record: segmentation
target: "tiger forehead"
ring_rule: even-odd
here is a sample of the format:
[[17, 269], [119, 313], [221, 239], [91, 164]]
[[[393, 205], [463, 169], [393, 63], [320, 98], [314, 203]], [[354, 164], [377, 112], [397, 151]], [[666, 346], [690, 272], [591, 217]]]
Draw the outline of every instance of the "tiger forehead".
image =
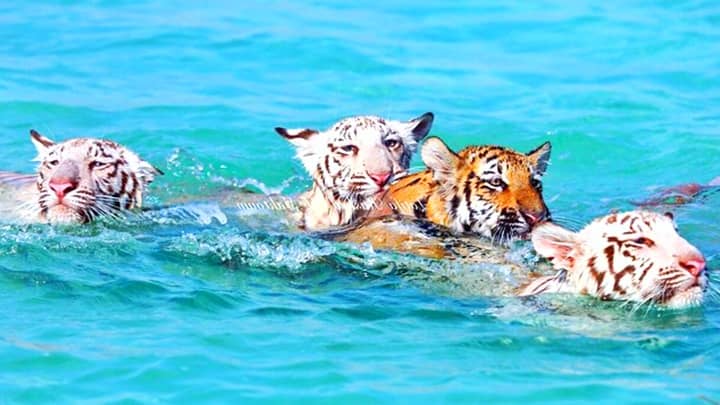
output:
[[388, 124], [386, 120], [380, 117], [370, 116], [363, 116], [359, 117], [355, 117], [347, 118], [338, 122], [330, 130], [335, 134], [334, 139], [335, 141], [350, 139], [364, 132], [377, 131], [381, 136], [391, 132], [391, 128]]
[[664, 220], [662, 216], [658, 214], [649, 212], [634, 212], [630, 213], [618, 213], [612, 214], [604, 218], [594, 221], [589, 228], [593, 229], [602, 230], [605, 235], [626, 236], [631, 234], [651, 232], [654, 230], [658, 222]]
[[50, 153], [57, 153], [61, 154], [68, 153], [75, 153], [79, 152], [88, 158], [97, 157], [104, 157], [108, 158], [119, 157], [123, 156], [123, 147], [113, 141], [96, 139], [82, 138], [78, 138], [58, 144], [53, 149]]
[[496, 162], [510, 168], [517, 169], [524, 169], [529, 172], [531, 166], [527, 156], [506, 148], [498, 146], [475, 146], [464, 149], [457, 154], [464, 160], [475, 167], [482, 166], [489, 163]]

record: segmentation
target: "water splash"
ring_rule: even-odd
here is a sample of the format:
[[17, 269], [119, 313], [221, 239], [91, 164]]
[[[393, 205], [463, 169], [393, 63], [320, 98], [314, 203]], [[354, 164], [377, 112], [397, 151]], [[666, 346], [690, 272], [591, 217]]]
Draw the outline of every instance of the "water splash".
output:
[[227, 224], [228, 218], [218, 204], [210, 203], [192, 203], [183, 205], [163, 207], [154, 209], [149, 209], [137, 214], [130, 216], [130, 222], [145, 222], [150, 221], [157, 224], [166, 225], [179, 225], [193, 223], [204, 225], [210, 225], [215, 221], [221, 225]]
[[301, 271], [304, 265], [318, 261], [335, 253], [337, 248], [335, 244], [328, 242], [299, 235], [275, 234], [236, 229], [228, 229], [185, 233], [178, 238], [170, 241], [166, 247], [166, 251], [203, 257], [208, 257], [226, 264], [251, 266], [267, 269], [288, 269], [294, 271]]

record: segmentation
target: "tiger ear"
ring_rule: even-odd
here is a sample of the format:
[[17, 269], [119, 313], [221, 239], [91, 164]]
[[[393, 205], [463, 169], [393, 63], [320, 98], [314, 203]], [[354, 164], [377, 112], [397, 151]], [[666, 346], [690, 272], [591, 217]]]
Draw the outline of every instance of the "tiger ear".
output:
[[314, 137], [320, 132], [313, 129], [289, 129], [281, 127], [276, 127], [275, 130], [277, 133], [297, 147], [301, 147], [305, 145]]
[[532, 243], [537, 253], [541, 256], [549, 259], [555, 267], [567, 270], [572, 270], [574, 263], [574, 251], [578, 244], [577, 234], [562, 227], [549, 222], [546, 222], [536, 226], [532, 232], [531, 237]]
[[164, 175], [164, 172], [150, 163], [146, 161], [140, 159], [139, 163], [135, 170], [138, 175], [139, 179], [146, 184], [152, 183], [157, 175]]
[[449, 149], [445, 143], [439, 137], [431, 137], [426, 140], [421, 149], [421, 157], [426, 166], [432, 170], [434, 179], [441, 182], [445, 182], [453, 178], [460, 159], [453, 151]]
[[537, 148], [528, 153], [527, 155], [530, 159], [537, 173], [543, 176], [548, 166], [551, 153], [551, 142], [545, 142]]
[[31, 140], [36, 148], [38, 154], [35, 160], [37, 161], [41, 161], [48, 151], [56, 143], [51, 140], [45, 137], [33, 129], [30, 129], [30, 134]]
[[431, 112], [427, 112], [422, 115], [407, 122], [410, 131], [415, 141], [419, 141], [426, 137], [430, 131], [434, 120], [434, 114]]

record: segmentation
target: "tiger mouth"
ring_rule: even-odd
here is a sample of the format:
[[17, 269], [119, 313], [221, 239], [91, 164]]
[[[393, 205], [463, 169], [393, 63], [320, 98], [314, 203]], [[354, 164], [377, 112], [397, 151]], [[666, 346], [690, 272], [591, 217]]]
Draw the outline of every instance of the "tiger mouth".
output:
[[365, 186], [367, 185], [359, 186], [352, 185], [346, 188], [341, 189], [337, 196], [339, 200], [348, 201], [353, 201], [357, 204], [370, 203], [381, 200], [386, 195], [389, 190], [389, 186], [377, 187], [379, 186]]
[[527, 240], [530, 236], [531, 228], [525, 224], [515, 223], [510, 224], [501, 224], [491, 231], [491, 236], [493, 240], [502, 243], [507, 243], [516, 240]]
[[66, 224], [80, 224], [89, 222], [89, 219], [84, 210], [75, 208], [62, 204], [58, 204], [51, 207], [49, 207], [45, 213], [45, 218], [49, 223], [61, 225]]
[[704, 297], [704, 288], [697, 282], [690, 287], [683, 290], [674, 292], [671, 296], [661, 300], [659, 303], [668, 308], [673, 309], [682, 309], [700, 306], [702, 304]]
[[679, 285], [674, 286], [666, 283], [661, 283], [662, 292], [655, 297], [654, 301], [662, 306], [673, 309], [678, 309], [699, 306], [703, 300], [705, 291], [708, 285], [708, 277], [704, 273]]
[[356, 184], [352, 184], [346, 188], [346, 192], [350, 194], [356, 194], [368, 196], [368, 197], [373, 196], [380, 194], [385, 193], [389, 190], [389, 185], [377, 186], [378, 185]]

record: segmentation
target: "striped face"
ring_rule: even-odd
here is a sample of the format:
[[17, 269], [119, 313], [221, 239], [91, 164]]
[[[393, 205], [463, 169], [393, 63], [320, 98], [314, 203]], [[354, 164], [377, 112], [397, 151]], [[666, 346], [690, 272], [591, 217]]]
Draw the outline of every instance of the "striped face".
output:
[[429, 138], [422, 147], [422, 159], [428, 167], [428, 171], [402, 179], [390, 191], [397, 207], [414, 205], [413, 214], [447, 226], [458, 232], [481, 235], [502, 243], [514, 238], [527, 236], [534, 224], [548, 217], [549, 213], [542, 196], [541, 178], [546, 169], [550, 155], [550, 144], [546, 143], [528, 154], [519, 153], [509, 149], [496, 146], [470, 146], [455, 154], [438, 138]]
[[[319, 188], [327, 201], [336, 206], [338, 210], [345, 213], [350, 206], [351, 211], [371, 209], [377, 198], [384, 193], [392, 179], [405, 173], [409, 166], [411, 157], [417, 146], [418, 141], [425, 137], [431, 128], [433, 116], [430, 112], [407, 122], [394, 121], [372, 116], [361, 116], [348, 118], [340, 121], [326, 131], [321, 132], [310, 129], [295, 130], [276, 127], [277, 132], [296, 146], [298, 157], [312, 177], [315, 186]], [[348, 221], [352, 218], [346, 218], [340, 222]]]
[[677, 308], [701, 304], [707, 283], [705, 260], [700, 251], [678, 235], [671, 214], [663, 215], [645, 211], [633, 211], [624, 213], [612, 214], [594, 221], [577, 234], [550, 223], [539, 226], [533, 233], [532, 239], [536, 250], [542, 256], [550, 258], [556, 268], [564, 270], [558, 276], [539, 279], [526, 288], [526, 292], [532, 294], [543, 292], [572, 292], [594, 296], [606, 300], [619, 300], [643, 303], [649, 302]]
[[142, 195], [146, 187], [160, 171], [141, 159], [134, 153], [120, 145], [110, 141], [90, 138], [76, 138], [57, 144], [32, 130], [31, 138], [37, 149], [39, 164], [36, 181], [39, 192], [37, 203], [39, 217], [51, 223], [86, 223], [100, 216], [117, 217], [120, 211], [140, 207], [142, 203]]

